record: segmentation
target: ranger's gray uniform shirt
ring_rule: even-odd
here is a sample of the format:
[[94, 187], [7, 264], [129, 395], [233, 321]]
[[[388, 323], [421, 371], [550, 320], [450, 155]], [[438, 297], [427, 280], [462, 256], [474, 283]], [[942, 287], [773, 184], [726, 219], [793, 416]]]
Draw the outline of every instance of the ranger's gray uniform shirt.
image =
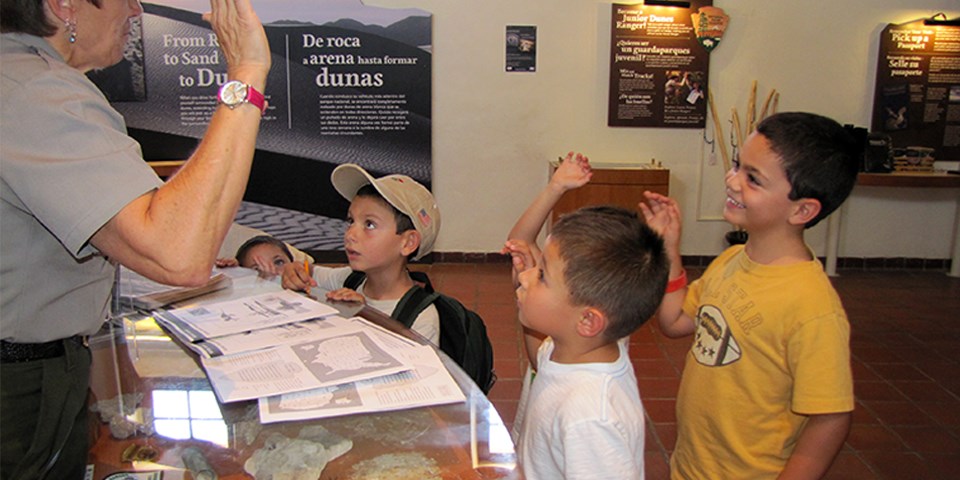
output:
[[124, 121], [88, 77], [65, 64], [61, 56], [41, 38], [20, 33], [4, 33], [0, 39], [3, 70], [0, 76], [0, 216], [0, 339], [20, 343], [44, 342], [97, 331], [107, 314], [114, 267], [88, 243], [91, 236], [132, 200], [158, 187], [162, 183], [143, 159], [137, 142], [127, 135]]

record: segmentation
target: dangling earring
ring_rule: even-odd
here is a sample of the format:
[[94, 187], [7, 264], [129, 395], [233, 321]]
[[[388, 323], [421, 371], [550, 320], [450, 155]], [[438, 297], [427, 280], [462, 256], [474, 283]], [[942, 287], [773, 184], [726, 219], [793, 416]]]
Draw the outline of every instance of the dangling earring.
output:
[[77, 34], [76, 30], [77, 26], [76, 21], [68, 19], [64, 21], [64, 22], [67, 29], [68, 37], [70, 43], [73, 44], [76, 42]]

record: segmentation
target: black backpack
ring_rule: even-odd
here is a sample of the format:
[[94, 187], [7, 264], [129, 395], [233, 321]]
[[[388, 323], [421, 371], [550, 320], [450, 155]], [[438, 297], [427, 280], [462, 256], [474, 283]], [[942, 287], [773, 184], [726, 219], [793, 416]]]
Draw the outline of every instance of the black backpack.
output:
[[[421, 272], [410, 272], [411, 279], [424, 285], [414, 285], [399, 301], [391, 316], [409, 329], [420, 313], [432, 303], [437, 308], [440, 324], [440, 349], [452, 359], [469, 375], [485, 394], [489, 392], [496, 380], [493, 363], [493, 350], [483, 320], [477, 313], [468, 309], [460, 302], [454, 298], [434, 291], [432, 284], [426, 274]], [[356, 290], [366, 277], [363, 272], [353, 271], [344, 282], [343, 287]]]

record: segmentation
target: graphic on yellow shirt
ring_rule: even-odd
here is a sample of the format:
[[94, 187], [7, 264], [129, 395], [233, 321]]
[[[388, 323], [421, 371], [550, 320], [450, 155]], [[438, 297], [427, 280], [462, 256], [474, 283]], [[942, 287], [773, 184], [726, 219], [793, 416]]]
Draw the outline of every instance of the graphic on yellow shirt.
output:
[[699, 310], [697, 316], [696, 340], [692, 347], [693, 354], [699, 363], [709, 366], [719, 366], [728, 365], [741, 359], [741, 350], [719, 308], [712, 305], [703, 305]]

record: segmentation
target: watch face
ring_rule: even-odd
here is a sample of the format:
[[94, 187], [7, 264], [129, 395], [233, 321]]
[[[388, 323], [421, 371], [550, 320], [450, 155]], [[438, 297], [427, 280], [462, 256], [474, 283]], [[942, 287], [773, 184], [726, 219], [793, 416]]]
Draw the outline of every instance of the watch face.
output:
[[241, 82], [237, 81], [230, 81], [223, 85], [220, 92], [220, 101], [231, 108], [241, 104], [246, 100], [247, 94], [247, 86]]

